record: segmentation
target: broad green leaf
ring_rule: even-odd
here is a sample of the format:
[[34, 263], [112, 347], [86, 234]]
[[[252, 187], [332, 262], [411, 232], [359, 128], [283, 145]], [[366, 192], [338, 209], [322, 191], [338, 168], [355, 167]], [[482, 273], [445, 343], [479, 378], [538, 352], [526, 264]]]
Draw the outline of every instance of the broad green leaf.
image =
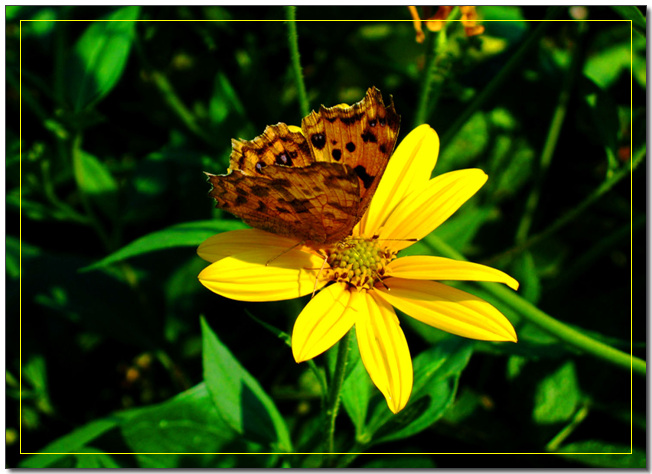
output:
[[80, 454], [75, 454], [75, 456], [77, 463], [75, 467], [83, 469], [104, 468], [118, 468], [122, 467], [108, 454], [98, 449], [89, 447], [84, 447], [77, 452]]
[[104, 214], [112, 218], [116, 218], [118, 207], [117, 197], [118, 189], [117, 184], [110, 172], [103, 163], [94, 156], [80, 149], [79, 153], [73, 153], [73, 167], [75, 178], [80, 189], [90, 200], [93, 204], [102, 210]]
[[565, 459], [572, 459], [579, 463], [591, 466], [609, 468], [646, 468], [646, 451], [635, 448], [630, 455], [630, 445], [620, 445], [600, 440], [586, 440], [571, 443], [564, 446], [555, 452], [562, 454]]
[[[202, 383], [160, 404], [119, 413], [123, 421], [121, 428], [126, 442], [133, 452], [158, 454], [169, 453], [205, 453], [218, 452], [224, 444], [234, 439], [236, 435], [222, 419], [215, 408], [205, 384]], [[158, 467], [175, 467], [173, 456], [157, 458], [159, 462], [164, 462]], [[148, 457], [147, 461], [153, 461]]]
[[132, 21], [138, 19], [140, 7], [136, 6], [128, 6], [119, 9], [103, 19], [109, 21], [98, 21], [92, 22], [75, 45], [68, 64], [67, 73], [68, 96], [73, 106], [74, 111], [78, 112], [89, 105], [98, 101], [108, 94], [118, 81], [122, 74], [125, 67], [133, 40], [136, 22]]
[[436, 346], [421, 353], [414, 360], [414, 385], [410, 400], [404, 409], [396, 415], [392, 414], [386, 406], [384, 399], [379, 396], [373, 397], [376, 404], [367, 427], [367, 432], [372, 438], [374, 444], [409, 437], [425, 429], [437, 421], [452, 404], [457, 386], [457, 382], [462, 371], [466, 366], [473, 351], [474, 342], [457, 337], [450, 337]]
[[580, 397], [578, 382], [574, 364], [571, 360], [561, 366], [553, 373], [546, 377], [538, 384], [535, 395], [535, 406], [533, 412], [533, 420], [539, 424], [549, 424], [561, 422], [568, 420], [576, 410]]
[[50, 466], [50, 465], [68, 455], [67, 453], [77, 452], [88, 443], [118, 425], [118, 418], [106, 418], [104, 419], [96, 420], [66, 435], [51, 443], [41, 450], [40, 453], [57, 453], [49, 455], [41, 454], [31, 456], [19, 463], [19, 467], [24, 468], [41, 468]]
[[231, 230], [246, 228], [241, 222], [233, 220], [225, 221], [210, 220], [206, 221], [197, 221], [174, 225], [166, 229], [149, 234], [134, 241], [96, 263], [81, 269], [85, 271], [97, 269], [125, 259], [159, 250], [178, 247], [191, 247], [198, 246], [201, 242], [214, 234]]
[[204, 378], [214, 404], [220, 415], [226, 422], [232, 428], [247, 439], [258, 442], [269, 443], [274, 451], [291, 452], [291, 443], [285, 422], [271, 399], [264, 391], [258, 383], [240, 364], [230, 352], [219, 340], [202, 317], [201, 321], [203, 340], [203, 356]]

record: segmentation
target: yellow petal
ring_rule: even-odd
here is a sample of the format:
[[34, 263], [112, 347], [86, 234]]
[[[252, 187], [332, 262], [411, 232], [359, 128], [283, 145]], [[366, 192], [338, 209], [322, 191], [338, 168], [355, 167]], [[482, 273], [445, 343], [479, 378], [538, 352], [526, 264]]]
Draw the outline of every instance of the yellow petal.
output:
[[395, 413], [404, 408], [408, 401], [411, 393], [413, 382], [413, 368], [408, 346], [405, 337], [395, 313], [391, 306], [381, 299], [373, 296], [371, 292], [361, 292], [359, 313], [356, 323], [356, 333], [360, 354], [364, 365], [372, 380], [385, 397], [390, 410]]
[[388, 278], [383, 281], [389, 289], [377, 289], [377, 294], [383, 299], [408, 315], [424, 323], [456, 335], [480, 340], [501, 341], [517, 341], [515, 330], [507, 318], [487, 302], [473, 295], [437, 282], [416, 280], [406, 280], [398, 278]]
[[399, 145], [391, 158], [366, 214], [361, 221], [359, 231], [362, 236], [372, 237], [384, 223], [387, 217], [403, 198], [413, 190], [424, 186], [428, 181], [435, 166], [439, 151], [439, 138], [436, 132], [428, 125], [424, 124], [414, 129]]
[[322, 290], [312, 299], [300, 314], [294, 324], [292, 335], [292, 351], [296, 361], [301, 362], [311, 359], [319, 355], [331, 347], [345, 335], [354, 325], [358, 312], [353, 310], [355, 299], [359, 296], [357, 292], [350, 292], [343, 283], [335, 283]]
[[230, 255], [249, 251], [265, 247], [276, 247], [269, 253], [277, 253], [269, 257], [271, 258], [290, 248], [296, 246], [297, 240], [280, 236], [256, 229], [244, 229], [220, 233], [213, 236], [201, 243], [197, 251], [198, 254], [201, 258], [210, 262], [214, 262]]
[[[198, 277], [201, 283], [213, 292], [229, 298], [244, 301], [273, 301], [296, 298], [311, 293], [315, 288], [315, 278], [317, 278], [323, 263], [323, 258], [295, 249], [278, 256], [277, 247], [266, 247], [228, 256], [210, 265], [201, 272]], [[317, 290], [327, 282], [323, 280], [316, 286]], [[266, 265], [273, 257], [277, 257], [270, 264]]]
[[519, 283], [509, 275], [499, 270], [480, 264], [433, 256], [407, 256], [396, 259], [386, 266], [386, 270], [391, 276], [404, 279], [427, 280], [452, 280], [475, 281], [488, 281], [504, 283], [514, 290], [518, 289]]
[[413, 244], [415, 239], [419, 240], [427, 235], [440, 225], [481, 188], [488, 178], [486, 174], [480, 169], [464, 169], [443, 174], [429, 181], [424, 188], [417, 189], [406, 197], [394, 210], [385, 223], [379, 234], [379, 240], [387, 240], [386, 245], [393, 250], [400, 250]]

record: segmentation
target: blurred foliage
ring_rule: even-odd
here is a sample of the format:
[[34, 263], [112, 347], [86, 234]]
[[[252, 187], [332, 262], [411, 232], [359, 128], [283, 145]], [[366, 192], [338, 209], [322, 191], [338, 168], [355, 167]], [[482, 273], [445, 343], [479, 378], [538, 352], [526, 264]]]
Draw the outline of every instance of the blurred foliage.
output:
[[[301, 116], [281, 7], [166, 6], [162, 7], [11, 6], [6, 9], [7, 364], [7, 467], [319, 467], [325, 458], [318, 453], [322, 426], [318, 420], [325, 356], [313, 364], [295, 364], [284, 340], [305, 301], [243, 304], [210, 293], [195, 280], [204, 265], [194, 251], [205, 237], [243, 225], [214, 208], [203, 171], [225, 172], [233, 136], [250, 139], [275, 122], [300, 123]], [[437, 52], [425, 119], [443, 138], [436, 173], [469, 167], [481, 167], [491, 176], [486, 186], [435, 233], [439, 238], [471, 259], [503, 269], [521, 281], [520, 295], [555, 317], [627, 353], [645, 354], [645, 165], [617, 183], [561, 226], [550, 228], [645, 151], [646, 44], [644, 15], [635, 7], [544, 7], [478, 6], [478, 14], [487, 21], [485, 34], [467, 39], [458, 23], [449, 25]], [[343, 461], [354, 467], [645, 467], [645, 381], [570, 347], [528, 322], [476, 285], [458, 284], [497, 305], [516, 326], [519, 344], [496, 344], [462, 340], [407, 318], [403, 319], [414, 362], [415, 386], [408, 408], [393, 417], [359, 362], [352, 364], [345, 383], [336, 446], [344, 452], [427, 453], [431, 452], [528, 453], [559, 452], [558, 456], [523, 456], [351, 455]], [[357, 101], [372, 84], [391, 95], [402, 118], [401, 139], [413, 128], [432, 36], [419, 45], [410, 21], [406, 7], [299, 7], [297, 25], [304, 78], [311, 107]], [[408, 253], [433, 253], [427, 238], [408, 249]], [[536, 22], [548, 16], [553, 19], [610, 20], [595, 22]], [[561, 112], [558, 134], [551, 143], [553, 117]], [[52, 20], [146, 20], [135, 22], [56, 21]], [[183, 454], [220, 452], [280, 454]], [[552, 142], [550, 162], [541, 158]]]

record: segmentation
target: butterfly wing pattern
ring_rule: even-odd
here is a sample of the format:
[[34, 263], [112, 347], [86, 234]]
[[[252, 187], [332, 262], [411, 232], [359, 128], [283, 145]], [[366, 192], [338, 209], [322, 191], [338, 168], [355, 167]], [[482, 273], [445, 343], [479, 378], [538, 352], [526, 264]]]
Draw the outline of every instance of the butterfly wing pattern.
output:
[[310, 243], [329, 244], [337, 242], [349, 235], [368, 207], [396, 144], [400, 121], [390, 97], [390, 105], [385, 107], [379, 89], [370, 88], [363, 100], [351, 106], [340, 105], [328, 108], [323, 106], [303, 119], [301, 129], [281, 123], [267, 127], [262, 135], [250, 141], [234, 140], [228, 173], [224, 175], [207, 174], [212, 187], [210, 194], [217, 202], [217, 207], [234, 214], [250, 226]]

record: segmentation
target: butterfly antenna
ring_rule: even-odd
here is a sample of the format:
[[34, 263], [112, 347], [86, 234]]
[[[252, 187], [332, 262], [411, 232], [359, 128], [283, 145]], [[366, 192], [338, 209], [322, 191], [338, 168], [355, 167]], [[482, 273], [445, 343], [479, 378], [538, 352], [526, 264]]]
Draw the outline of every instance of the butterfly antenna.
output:
[[279, 254], [268, 260], [265, 264], [265, 266], [267, 266], [274, 261], [283, 255], [300, 246], [304, 244], [305, 242], [306, 241], [301, 241], [299, 242], [298, 242], [294, 245], [284, 250]]

